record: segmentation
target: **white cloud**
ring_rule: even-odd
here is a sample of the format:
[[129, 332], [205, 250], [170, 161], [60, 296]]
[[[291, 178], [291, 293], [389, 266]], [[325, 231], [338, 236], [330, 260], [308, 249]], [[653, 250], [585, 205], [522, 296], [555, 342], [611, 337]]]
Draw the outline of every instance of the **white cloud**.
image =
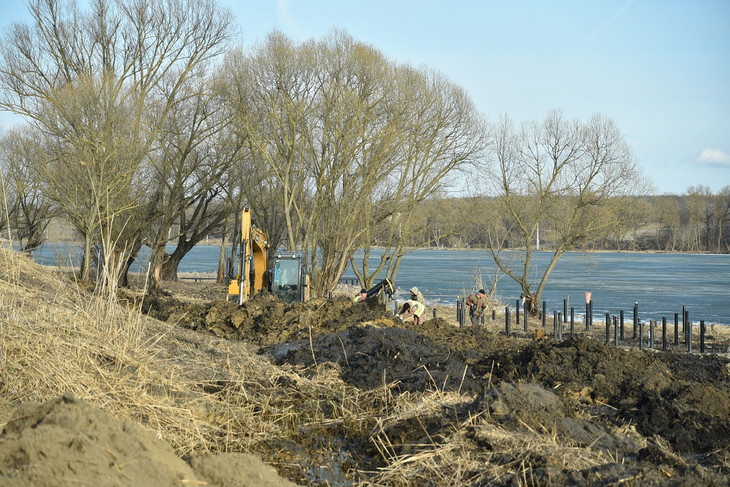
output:
[[725, 166], [730, 167], [730, 155], [718, 149], [703, 149], [699, 154], [696, 159], [699, 164], [715, 166]]

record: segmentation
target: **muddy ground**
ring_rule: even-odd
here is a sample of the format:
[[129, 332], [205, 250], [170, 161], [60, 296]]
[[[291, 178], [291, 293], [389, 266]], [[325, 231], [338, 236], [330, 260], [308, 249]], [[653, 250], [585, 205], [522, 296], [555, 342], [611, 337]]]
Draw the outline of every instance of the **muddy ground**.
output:
[[[432, 391], [461, 394], [470, 400], [433, 412], [429, 416], [388, 423], [383, 430], [396, 455], [411, 454], [452, 438], [458, 429], [463, 448], [472, 449], [474, 457], [486, 459], [487, 464], [508, 464], [520, 461], [530, 464], [530, 479], [506, 475], [486, 479], [494, 485], [727, 485], [730, 478], [730, 368], [728, 354], [689, 354], [680, 350], [667, 351], [639, 350], [624, 342], [620, 348], [606, 343], [603, 329], [561, 341], [530, 336], [507, 337], [498, 325], [460, 328], [451, 320], [436, 317], [419, 326], [402, 322], [376, 300], [354, 304], [346, 297], [314, 300], [305, 304], [283, 304], [271, 295], [260, 295], [241, 306], [219, 300], [186, 302], [168, 292], [159, 292], [145, 300], [145, 311], [162, 321], [229, 340], [243, 340], [255, 346], [277, 364], [297, 366], [305, 372], [329, 362], [345, 382], [363, 390], [386, 388], [394, 395], [417, 394]], [[515, 437], [526, 432], [536, 432], [554, 440], [558, 451], [541, 453], [525, 449], [521, 454], [510, 447], [500, 452], [500, 445], [482, 424], [467, 419], [482, 415]], [[350, 470], [373, 471], [383, 467], [382, 456], [374, 449], [372, 438], [341, 438], [332, 443], [352, 449], [347, 456]], [[556, 456], [569, 455], [572, 447], [577, 450], [607, 453], [613, 461], [580, 470], [556, 466]], [[709, 335], [706, 339], [717, 350], [727, 350], [727, 339]], [[302, 474], [292, 480], [317, 483], [317, 479]]]
[[[111, 386], [92, 396], [95, 406], [68, 394], [39, 404], [0, 402], [0, 485], [178, 485], [453, 486], [616, 485], [725, 486], [730, 484], [730, 359], [727, 353], [690, 354], [675, 347], [668, 351], [639, 350], [631, 339], [616, 346], [605, 343], [605, 330], [598, 326], [571, 339], [535, 338], [535, 331], [546, 331], [532, 318], [529, 332], [506, 336], [501, 323], [488, 321], [484, 327], [459, 327], [445, 310], [419, 327], [403, 322], [377, 300], [355, 303], [346, 295], [287, 305], [268, 294], [257, 296], [241, 306], [225, 301], [222, 284], [173, 282], [143, 299], [135, 291], [120, 291], [119, 302], [153, 317], [144, 324], [154, 341], [154, 362], [172, 361], [175, 377], [155, 384], [152, 369], [142, 376], [146, 363], [114, 363], [127, 356], [105, 348], [72, 356], [89, 364], [91, 381], [121, 377], [128, 381], [153, 381], [129, 390], [147, 397], [128, 397]], [[73, 338], [81, 328], [59, 328], [81, 314], [77, 304], [66, 309], [57, 295], [60, 284], [30, 263], [14, 262], [13, 272], [0, 271], [0, 321], [8, 345], [0, 348], [0, 385], [5, 396], [18, 395], [16, 376], [32, 380], [43, 364], [17, 358], [24, 348], [41, 341], [43, 354], [57, 342]], [[188, 447], [175, 442], [181, 422], [151, 422], [155, 408], [189, 419], [187, 428], [202, 440]], [[729, 334], [713, 330], [705, 339], [714, 351], [727, 351]], [[111, 418], [115, 402], [129, 401], [128, 412]], [[43, 341], [57, 327], [62, 334]], [[29, 315], [47, 309], [35, 322]], [[183, 379], [191, 388], [175, 387]]]

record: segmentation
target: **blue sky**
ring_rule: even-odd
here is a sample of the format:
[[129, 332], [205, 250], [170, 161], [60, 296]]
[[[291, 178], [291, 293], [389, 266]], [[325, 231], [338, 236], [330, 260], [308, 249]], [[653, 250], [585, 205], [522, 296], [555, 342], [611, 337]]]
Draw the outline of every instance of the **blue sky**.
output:
[[[342, 29], [358, 40], [372, 45], [394, 61], [435, 68], [468, 91], [478, 110], [492, 120], [505, 113], [517, 122], [542, 119], [552, 108], [562, 109], [567, 116], [584, 119], [597, 112], [615, 120], [658, 193], [682, 194], [691, 186], [705, 185], [716, 192], [730, 184], [730, 0], [603, 0], [599, 1], [415, 0], [219, 0], [232, 9], [240, 25], [245, 46], [258, 42], [274, 27], [298, 41], [325, 36], [334, 28]], [[21, 0], [0, 0], [3, 14], [0, 29], [10, 22], [27, 20], [27, 12]], [[6, 127], [12, 118], [0, 112], [0, 127]]]

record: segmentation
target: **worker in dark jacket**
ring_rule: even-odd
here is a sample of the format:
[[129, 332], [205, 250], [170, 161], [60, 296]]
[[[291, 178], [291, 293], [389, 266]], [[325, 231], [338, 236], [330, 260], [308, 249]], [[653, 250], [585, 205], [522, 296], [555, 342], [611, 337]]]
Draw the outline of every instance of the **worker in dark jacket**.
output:
[[484, 290], [480, 289], [475, 295], [469, 295], [466, 301], [467, 306], [469, 306], [470, 314], [472, 325], [478, 325], [489, 303]]

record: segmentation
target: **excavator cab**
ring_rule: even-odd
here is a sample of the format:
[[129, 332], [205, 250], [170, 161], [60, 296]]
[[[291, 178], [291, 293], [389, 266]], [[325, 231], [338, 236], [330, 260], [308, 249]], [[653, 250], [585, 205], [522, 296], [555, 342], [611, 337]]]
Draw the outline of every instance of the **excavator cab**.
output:
[[288, 303], [299, 302], [306, 302], [309, 298], [309, 274], [306, 269], [306, 263], [305, 254], [298, 252], [279, 252], [274, 255], [273, 262], [273, 266], [270, 284], [270, 289], [271, 293], [277, 296], [283, 301]]

